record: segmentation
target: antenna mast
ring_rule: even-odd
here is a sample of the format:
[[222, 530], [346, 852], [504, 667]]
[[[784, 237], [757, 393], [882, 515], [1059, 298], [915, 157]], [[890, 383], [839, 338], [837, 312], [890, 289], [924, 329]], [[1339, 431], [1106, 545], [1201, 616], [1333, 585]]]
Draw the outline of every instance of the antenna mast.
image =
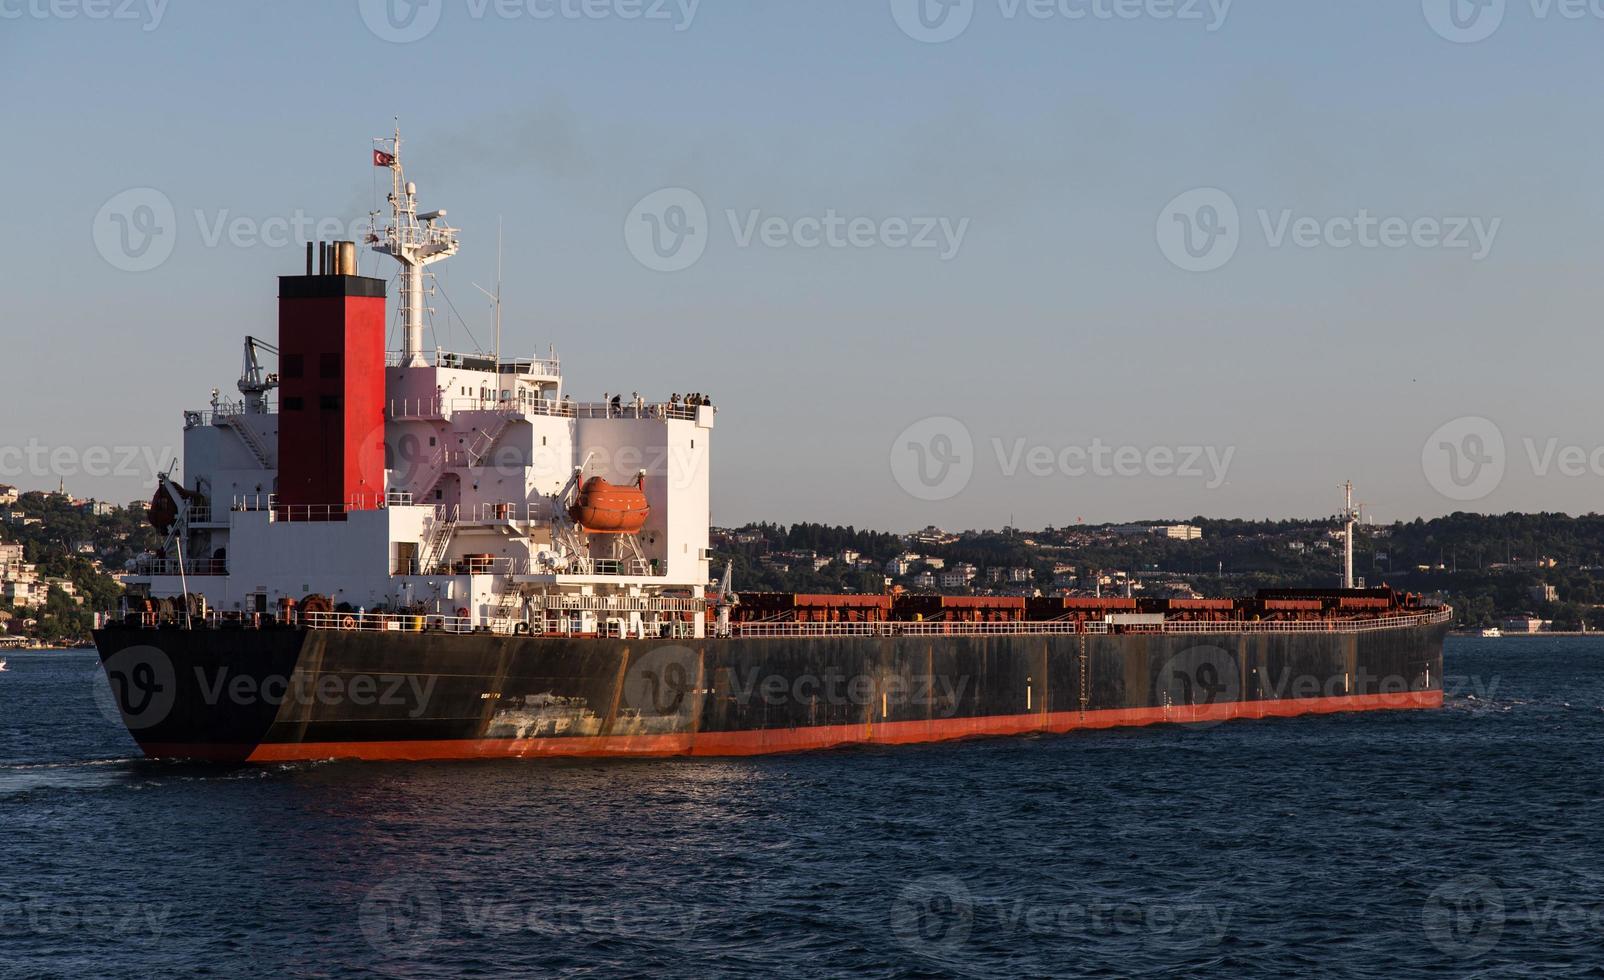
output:
[[1353, 493], [1354, 487], [1351, 480], [1342, 485], [1345, 493], [1345, 505], [1341, 517], [1344, 524], [1344, 560], [1342, 588], [1353, 589], [1355, 580], [1354, 571], [1354, 545], [1355, 527], [1359, 516], [1353, 502]]
[[498, 216], [498, 254], [495, 312], [495, 337], [494, 341], [495, 349], [494, 355], [499, 376], [501, 359], [502, 319], [502, 305], [501, 301], [503, 277], [503, 220]]
[[502, 302], [502, 232], [501, 223], [498, 219], [498, 256], [496, 289], [493, 294], [473, 282], [474, 287], [491, 299], [494, 305], [494, 337], [493, 358], [498, 379], [497, 386], [500, 386], [499, 378], [501, 371]]
[[[423, 366], [423, 324], [425, 308], [424, 267], [456, 254], [459, 247], [455, 229], [444, 224], [445, 209], [418, 214], [416, 204], [417, 185], [405, 179], [401, 157], [401, 141], [398, 124], [392, 137], [375, 139], [374, 165], [388, 166], [392, 173], [392, 190], [388, 198], [391, 208], [391, 222], [382, 232], [371, 227], [367, 240], [373, 250], [394, 257], [400, 265], [401, 318], [404, 324], [403, 367]], [[373, 212], [375, 225], [378, 212]]]

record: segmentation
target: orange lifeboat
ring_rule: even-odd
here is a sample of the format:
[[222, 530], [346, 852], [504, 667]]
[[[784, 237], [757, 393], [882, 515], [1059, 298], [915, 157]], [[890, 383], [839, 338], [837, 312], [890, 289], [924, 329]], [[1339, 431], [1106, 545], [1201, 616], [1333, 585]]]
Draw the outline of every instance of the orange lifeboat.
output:
[[171, 491], [176, 492], [181, 499], [187, 502], [195, 500], [198, 494], [187, 490], [180, 485], [163, 480], [157, 489], [151, 501], [148, 513], [150, 522], [157, 531], [164, 535], [170, 532], [177, 521], [179, 514], [179, 506]]
[[577, 500], [569, 512], [570, 517], [587, 532], [599, 534], [632, 534], [640, 531], [650, 516], [650, 508], [643, 488], [644, 478], [642, 473], [634, 486], [612, 484], [600, 476], [590, 477], [581, 487]]

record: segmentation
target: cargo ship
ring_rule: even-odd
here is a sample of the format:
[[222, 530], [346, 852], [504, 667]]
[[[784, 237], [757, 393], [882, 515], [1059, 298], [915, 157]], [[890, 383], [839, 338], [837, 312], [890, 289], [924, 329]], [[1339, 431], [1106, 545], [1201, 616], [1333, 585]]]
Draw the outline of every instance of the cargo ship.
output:
[[374, 142], [373, 165], [390, 170], [391, 190], [360, 246], [397, 262], [399, 350], [387, 352], [388, 280], [359, 274], [357, 241], [308, 242], [304, 271], [279, 278], [277, 343], [246, 337], [238, 397], [184, 415], [183, 472], [163, 474], [150, 511], [164, 544], [135, 567], [122, 608], [104, 615], [94, 632], [115, 710], [145, 754], [154, 758], [259, 763], [326, 759], [415, 760], [509, 757], [739, 755], [1165, 723], [1198, 725], [1301, 714], [1440, 707], [1447, 606], [1385, 588], [1264, 591], [1250, 598], [1156, 599], [1069, 596], [799, 595], [736, 591], [728, 565], [717, 575], [710, 537], [711, 453], [717, 410], [707, 395], [571, 397], [556, 355], [506, 359], [496, 350], [468, 355], [424, 346], [431, 266], [458, 253], [458, 236], [442, 210], [420, 212], [397, 134]]

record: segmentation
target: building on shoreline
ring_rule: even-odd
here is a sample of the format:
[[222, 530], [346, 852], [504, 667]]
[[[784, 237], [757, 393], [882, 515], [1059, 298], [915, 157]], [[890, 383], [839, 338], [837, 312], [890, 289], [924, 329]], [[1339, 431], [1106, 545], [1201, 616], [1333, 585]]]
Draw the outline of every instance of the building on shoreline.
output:
[[1532, 634], [1551, 631], [1553, 627], [1553, 621], [1530, 616], [1518, 616], [1505, 619], [1500, 627], [1505, 634]]
[[1177, 524], [1175, 525], [1123, 525], [1112, 528], [1113, 533], [1123, 536], [1142, 536], [1147, 535], [1181, 541], [1201, 540], [1203, 536], [1202, 528], [1188, 524]]

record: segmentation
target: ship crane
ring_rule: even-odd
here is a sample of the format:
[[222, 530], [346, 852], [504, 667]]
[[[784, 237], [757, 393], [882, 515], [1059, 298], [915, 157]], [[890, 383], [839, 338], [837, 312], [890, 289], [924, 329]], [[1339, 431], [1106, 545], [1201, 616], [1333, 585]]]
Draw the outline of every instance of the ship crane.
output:
[[726, 637], [731, 635], [731, 618], [734, 607], [739, 604], [739, 597], [732, 587], [734, 561], [732, 557], [727, 563], [714, 600], [716, 612], [716, 635]]
[[252, 336], [246, 336], [244, 342], [242, 373], [237, 386], [244, 400], [244, 409], [247, 414], [263, 414], [266, 410], [265, 400], [268, 393], [279, 386], [279, 375], [275, 372], [265, 372], [257, 355], [260, 350], [276, 356], [279, 352], [277, 347]]

